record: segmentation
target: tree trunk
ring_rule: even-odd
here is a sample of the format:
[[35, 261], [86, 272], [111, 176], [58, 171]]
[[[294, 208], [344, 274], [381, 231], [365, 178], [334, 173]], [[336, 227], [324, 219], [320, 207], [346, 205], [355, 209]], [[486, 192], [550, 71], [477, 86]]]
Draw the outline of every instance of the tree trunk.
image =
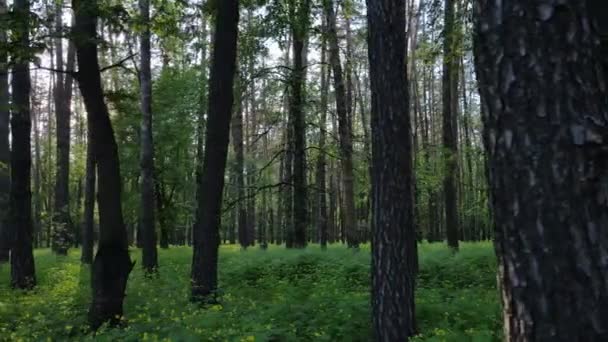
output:
[[[11, 123], [12, 150], [11, 155], [11, 176], [9, 210], [9, 226], [11, 230], [11, 283], [14, 288], [23, 289], [32, 289], [36, 284], [35, 268], [32, 247], [32, 237], [33, 233], [32, 218], [30, 177], [31, 167], [31, 148], [30, 135], [31, 129], [30, 106], [30, 96], [31, 86], [30, 81], [29, 62], [21, 53], [21, 58], [16, 56], [13, 60], [12, 81], [12, 105], [13, 109]], [[21, 52], [29, 51], [29, 18], [30, 4], [28, 0], [15, 0], [13, 10], [19, 19], [15, 25], [13, 33], [16, 37], [17, 45]]]
[[285, 145], [286, 149], [284, 157], [285, 157], [283, 175], [284, 182], [287, 186], [284, 192], [284, 197], [283, 201], [284, 211], [283, 230], [282, 234], [287, 248], [292, 248], [294, 241], [294, 234], [293, 229], [294, 225], [293, 204], [294, 195], [293, 184], [293, 161], [294, 157], [293, 138], [293, 128], [290, 119], [288, 115], [285, 130]]
[[157, 208], [158, 216], [158, 220], [160, 231], [160, 239], [159, 244], [162, 249], [169, 249], [169, 230], [167, 216], [168, 212], [167, 203], [171, 203], [171, 199], [167, 200], [164, 188], [165, 189], [164, 185], [160, 179], [154, 179], [154, 192], [156, 199], [155, 203]]
[[590, 11], [587, 5], [590, 1], [546, 1], [541, 4], [534, 1], [513, 0], [507, 1], [476, 1], [475, 48], [476, 65], [482, 101], [484, 127], [483, 134], [488, 161], [492, 198], [492, 209], [495, 216], [495, 245], [501, 279], [506, 341], [608, 341], [608, 261], [608, 201], [608, 163], [608, 133], [606, 129], [608, 114], [606, 83], [598, 41], [598, 27], [591, 25], [590, 13], [598, 14], [597, 22], [605, 21], [607, 12], [604, 0], [600, 8]]
[[442, 83], [443, 87], [443, 99], [442, 103], [443, 109], [443, 142], [445, 158], [445, 167], [444, 190], [446, 229], [447, 242], [449, 247], [454, 250], [458, 250], [459, 227], [458, 208], [458, 192], [457, 188], [458, 166], [458, 137], [457, 120], [458, 98], [458, 78], [457, 35], [454, 14], [455, 0], [445, 0], [444, 36], [443, 77]]
[[[326, 249], [328, 236], [326, 179], [326, 166], [327, 168], [326, 151], [327, 116], [328, 106], [329, 78], [329, 69], [326, 65], [327, 59], [327, 39], [323, 37], [321, 43], [321, 88], [319, 133], [319, 155], [317, 160], [315, 180], [317, 191], [317, 237], [322, 249]], [[324, 31], [327, 31], [327, 19], [324, 15], [323, 22]]]
[[[9, 240], [10, 234], [8, 222], [7, 222], [9, 206], [10, 180], [10, 153], [9, 138], [10, 122], [8, 68], [8, 54], [5, 49], [1, 49], [0, 52], [0, 264], [8, 261], [10, 251]], [[6, 0], [0, 0], [0, 16], [6, 15], [7, 11]], [[0, 44], [7, 43], [7, 32], [4, 30], [0, 30]]]
[[205, 153], [201, 180], [197, 187], [199, 201], [197, 211], [197, 222], [194, 235], [194, 251], [191, 276], [192, 284], [191, 294], [194, 301], [204, 301], [211, 300], [217, 289], [217, 270], [219, 239], [219, 229], [221, 225], [221, 210], [225, 171], [230, 131], [230, 125], [234, 96], [232, 92], [236, 67], [236, 58], [239, 12], [238, 0], [223, 0], [217, 4], [217, 13], [208, 103], [208, 128], [205, 143]]
[[119, 160], [115, 137], [103, 93], [97, 53], [96, 27], [98, 10], [96, 0], [72, 0], [75, 13], [75, 23], [74, 32], [79, 39], [74, 39], [78, 59], [78, 82], [91, 124], [91, 140], [93, 153], [97, 167], [98, 181], [100, 185], [97, 196], [99, 210], [100, 230], [99, 246], [92, 268], [92, 287], [93, 297], [89, 312], [89, 322], [93, 329], [97, 329], [105, 322], [115, 325], [120, 322], [123, 312], [123, 303], [128, 277], [133, 267], [129, 255], [127, 233], [124, 223], [121, 202], [121, 181]]
[[293, 63], [289, 112], [293, 135], [293, 214], [293, 248], [304, 248], [307, 244], [306, 233], [308, 209], [307, 204], [306, 169], [306, 141], [305, 136], [306, 126], [304, 109], [306, 73], [306, 44], [310, 10], [310, 0], [305, 0], [301, 2], [293, 2], [291, 6], [292, 16], [293, 56]]
[[140, 140], [141, 138], [140, 163], [141, 178], [140, 191], [140, 230], [143, 235], [142, 243], [143, 247], [142, 256], [142, 266], [147, 273], [153, 273], [157, 271], [158, 266], [158, 262], [156, 242], [155, 215], [155, 204], [154, 165], [154, 151], [152, 125], [152, 83], [150, 59], [151, 59], [150, 28], [150, 0], [139, 0], [139, 7], [142, 22], [144, 26], [140, 36], [140, 72], [141, 110], [142, 114]]
[[406, 67], [405, 0], [368, 0], [368, 36], [370, 73], [372, 100], [371, 122], [372, 132], [372, 195], [372, 306], [374, 333], [377, 341], [405, 341], [415, 333], [414, 289], [415, 281], [416, 241], [414, 222], [412, 147]]
[[244, 171], [244, 154], [243, 131], [243, 115], [242, 108], [240, 105], [232, 119], [231, 127], [233, 148], [235, 153], [234, 173], [236, 178], [237, 196], [236, 200], [237, 212], [238, 240], [241, 247], [245, 249], [249, 246], [249, 242], [247, 228], [247, 219]]
[[[54, 230], [53, 243], [53, 251], [59, 255], [67, 255], [69, 247], [71, 244], [71, 224], [69, 204], [69, 177], [70, 155], [70, 124], [71, 110], [72, 76], [57, 71], [55, 81], [54, 97], [56, 120], [56, 137], [57, 149], [56, 168], [57, 172], [55, 181], [53, 226]], [[63, 18], [63, 0], [56, 1], [55, 26], [56, 36], [55, 41], [55, 56], [56, 62], [55, 68], [59, 70], [64, 70], [63, 53], [63, 45], [62, 41], [63, 29], [62, 16]]]
[[346, 233], [348, 246], [352, 248], [358, 248], [359, 242], [359, 237], [357, 233], [355, 208], [354, 193], [353, 155], [352, 136], [352, 123], [349, 117], [349, 113], [346, 95], [346, 90], [343, 78], [342, 68], [340, 60], [338, 39], [336, 25], [336, 17], [332, 0], [325, 0], [325, 11], [329, 21], [328, 30], [330, 61], [333, 73], [336, 104], [336, 111], [338, 116], [339, 126], [339, 146], [341, 162], [344, 208], [342, 216], [344, 219], [342, 223]]

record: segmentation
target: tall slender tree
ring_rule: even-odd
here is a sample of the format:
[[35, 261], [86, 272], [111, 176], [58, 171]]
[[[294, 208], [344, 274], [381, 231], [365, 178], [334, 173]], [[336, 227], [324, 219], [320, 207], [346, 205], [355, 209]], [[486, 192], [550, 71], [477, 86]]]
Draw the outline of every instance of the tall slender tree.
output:
[[67, 255], [70, 244], [70, 234], [71, 224], [69, 202], [70, 202], [69, 191], [70, 139], [71, 95], [72, 85], [72, 78], [69, 73], [65, 74], [62, 72], [64, 69], [63, 37], [64, 33], [63, 20], [63, 0], [56, 1], [55, 24], [55, 69], [61, 70], [55, 76], [54, 100], [56, 119], [56, 140], [57, 146], [56, 171], [54, 198], [54, 214], [53, 223], [54, 227], [53, 246], [53, 251], [60, 255]]
[[372, 135], [372, 216], [372, 309], [374, 333], [377, 341], [406, 341], [415, 331], [414, 289], [416, 242], [414, 222], [412, 146], [409, 109], [408, 82], [406, 72], [406, 37], [405, 0], [367, 0], [368, 34], [370, 74], [372, 101], [371, 119]]
[[353, 156], [352, 133], [352, 122], [349, 115], [346, 87], [342, 70], [342, 65], [340, 59], [340, 51], [336, 23], [336, 17], [333, 0], [324, 0], [325, 11], [328, 21], [329, 62], [332, 68], [336, 103], [336, 110], [338, 118], [339, 142], [341, 173], [342, 184], [344, 193], [342, 198], [344, 202], [342, 216], [344, 220], [342, 223], [347, 235], [346, 238], [349, 247], [358, 248], [359, 238], [357, 231], [354, 194], [354, 175]]
[[[8, 261], [10, 248], [9, 247], [9, 231], [7, 223], [7, 217], [9, 206], [10, 180], [10, 173], [9, 169], [10, 161], [9, 133], [10, 127], [9, 93], [8, 70], [8, 54], [6, 49], [0, 49], [0, 263]], [[0, 0], [0, 16], [7, 14], [7, 7], [6, 0]], [[0, 30], [0, 45], [7, 43], [7, 32], [4, 30]]]
[[444, 30], [442, 95], [443, 95], [443, 142], [445, 158], [444, 193], [445, 206], [446, 232], [448, 246], [454, 250], [458, 250], [459, 228], [457, 182], [459, 169], [458, 162], [458, 133], [457, 122], [458, 100], [458, 59], [456, 46], [457, 40], [457, 34], [455, 20], [455, 0], [444, 0]]
[[293, 248], [303, 248], [307, 245], [306, 232], [308, 218], [306, 176], [306, 143], [305, 134], [306, 126], [304, 104], [307, 60], [306, 44], [310, 19], [310, 0], [297, 1], [291, 0], [290, 5], [291, 26], [293, 50], [293, 66], [291, 75], [289, 111], [291, 130], [293, 134], [293, 216], [294, 233], [293, 238]]
[[97, 51], [97, 19], [99, 11], [96, 0], [73, 0], [72, 5], [75, 12], [75, 24], [73, 38], [77, 53], [78, 67], [77, 79], [87, 112], [87, 118], [91, 123], [91, 142], [97, 170], [98, 181], [100, 185], [97, 194], [100, 230], [99, 244], [92, 268], [92, 279], [91, 283], [93, 296], [89, 312], [89, 323], [95, 329], [107, 322], [113, 325], [119, 323], [123, 313], [123, 303], [127, 281], [133, 266], [129, 255], [127, 233], [123, 219], [121, 196], [121, 177], [117, 146], [112, 125], [104, 98]]
[[31, 88], [29, 66], [30, 47], [29, 42], [29, 20], [30, 4], [28, 0], [15, 0], [13, 10], [19, 19], [16, 23], [13, 30], [19, 51], [12, 57], [12, 104], [14, 109], [12, 113], [11, 124], [12, 147], [11, 156], [11, 174], [9, 216], [9, 225], [11, 229], [11, 281], [13, 287], [21, 289], [32, 289], [36, 284], [35, 269], [32, 246], [33, 233], [30, 180], [31, 168], [31, 148], [30, 133], [31, 129], [30, 106], [30, 92]]
[[[327, 197], [326, 188], [326, 175], [327, 161], [326, 154], [327, 122], [329, 84], [329, 69], [326, 64], [327, 60], [327, 39], [323, 35], [321, 43], [321, 83], [320, 106], [319, 110], [320, 114], [319, 127], [319, 154], [317, 160], [315, 179], [317, 190], [317, 228], [318, 240], [322, 248], [326, 248], [328, 237]], [[323, 26], [325, 32], [327, 29], [327, 16], [323, 17]]]
[[483, 136], [487, 153], [495, 228], [494, 234], [501, 284], [506, 341], [600, 341], [608, 339], [608, 277], [608, 214], [606, 181], [608, 177], [606, 152], [608, 148], [608, 94], [599, 45], [598, 26], [592, 24], [591, 15], [598, 14], [597, 23], [605, 22], [608, 12], [605, 1], [556, 1], [475, 1], [475, 54], [484, 125]]
[[233, 171], [236, 182], [236, 191], [237, 199], [236, 208], [238, 236], [238, 241], [242, 248], [247, 248], [249, 245], [249, 240], [247, 230], [247, 215], [245, 199], [244, 158], [243, 124], [243, 112], [242, 107], [240, 104], [235, 113], [231, 121], [232, 142], [235, 158], [233, 165]]
[[152, 126], [152, 94], [150, 26], [150, 0], [139, 0], [140, 17], [143, 27], [140, 37], [140, 86], [141, 98], [140, 102], [142, 115], [140, 138], [140, 163], [141, 175], [140, 194], [141, 198], [140, 205], [140, 230], [143, 234], [143, 240], [142, 265], [145, 271], [149, 273], [154, 273], [158, 267], [155, 224], [155, 210], [154, 150]]
[[212, 299], [217, 289], [217, 270], [219, 241], [219, 231], [221, 224], [221, 207], [226, 163], [230, 131], [230, 125], [234, 96], [232, 91], [236, 66], [236, 58], [239, 12], [239, 0], [224, 0], [216, 3], [217, 13], [215, 26], [211, 75], [209, 83], [208, 114], [208, 127], [205, 139], [205, 147], [203, 167], [201, 178], [197, 185], [198, 201], [194, 231], [194, 250], [191, 275], [191, 293], [193, 301], [207, 301]]

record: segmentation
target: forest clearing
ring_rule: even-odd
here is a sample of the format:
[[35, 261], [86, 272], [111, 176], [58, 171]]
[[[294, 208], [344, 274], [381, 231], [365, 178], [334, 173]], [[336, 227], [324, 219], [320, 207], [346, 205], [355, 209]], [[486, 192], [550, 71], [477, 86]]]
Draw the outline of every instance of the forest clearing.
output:
[[[369, 302], [370, 255], [368, 246], [362, 246], [358, 253], [339, 245], [333, 245], [323, 252], [318, 246], [310, 246], [305, 251], [289, 250], [274, 245], [266, 251], [255, 249], [243, 251], [238, 246], [228, 245], [220, 247], [220, 303], [203, 308], [189, 301], [189, 268], [192, 253], [189, 247], [177, 247], [159, 251], [159, 257], [165, 264], [157, 279], [146, 279], [141, 267], [136, 267], [130, 277], [125, 304], [126, 329], [102, 328], [94, 338], [83, 333], [88, 331], [86, 314], [90, 293], [88, 268], [81, 265], [76, 251], [65, 257], [53, 257], [50, 250], [37, 250], [35, 255], [40, 276], [39, 285], [33, 293], [16, 293], [5, 287], [0, 288], [0, 340], [45, 340], [47, 336], [57, 340], [135, 341], [140, 340], [159, 341], [369, 341], [372, 337]], [[442, 244], [425, 244], [420, 245], [420, 272], [418, 276], [417, 303], [419, 329], [424, 332], [414, 341], [500, 341], [502, 336], [499, 298], [496, 288], [496, 269], [494, 253], [490, 243], [464, 243], [459, 254], [454, 255]], [[0, 282], [8, 283], [8, 270], [0, 267]], [[134, 250], [131, 258], [139, 259], [139, 253]]]
[[539, 342], [608, 341], [608, 0], [0, 0], [0, 341], [128, 340], [189, 341], [480, 341]]

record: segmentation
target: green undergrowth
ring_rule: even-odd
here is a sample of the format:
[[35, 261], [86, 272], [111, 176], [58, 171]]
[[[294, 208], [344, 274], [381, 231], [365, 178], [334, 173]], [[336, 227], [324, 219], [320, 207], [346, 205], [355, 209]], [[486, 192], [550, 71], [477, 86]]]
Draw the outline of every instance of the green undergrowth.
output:
[[[23, 341], [37, 340], [160, 341], [371, 341], [370, 297], [370, 255], [368, 246], [355, 253], [342, 246], [331, 246], [326, 252], [314, 245], [302, 251], [272, 246], [266, 252], [253, 247], [244, 252], [235, 246], [222, 246], [220, 256], [220, 304], [203, 307], [188, 302], [191, 248], [179, 247], [159, 251], [160, 269], [159, 277], [153, 279], [145, 278], [138, 263], [130, 277], [125, 304], [125, 326], [119, 329], [102, 329], [95, 335], [88, 333], [85, 324], [89, 298], [89, 269], [80, 265], [78, 252], [72, 250], [69, 257], [56, 257], [48, 250], [37, 250], [35, 254], [39, 286], [31, 294], [10, 290], [8, 266], [0, 266], [0, 340]], [[420, 266], [417, 294], [418, 341], [500, 341], [500, 310], [495, 277], [495, 260], [491, 245], [487, 243], [463, 244], [460, 252], [454, 255], [441, 244], [421, 244], [420, 249]], [[131, 258], [139, 260], [139, 251], [133, 249]]]

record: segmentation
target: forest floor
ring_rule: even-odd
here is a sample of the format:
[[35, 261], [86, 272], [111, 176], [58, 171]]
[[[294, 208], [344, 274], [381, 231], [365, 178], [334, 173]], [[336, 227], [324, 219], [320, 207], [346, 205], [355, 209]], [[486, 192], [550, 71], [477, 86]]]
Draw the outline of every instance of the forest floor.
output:
[[[236, 246], [222, 246], [220, 254], [220, 272], [221, 304], [203, 308], [188, 302], [191, 248], [179, 247], [159, 251], [160, 277], [153, 279], [145, 278], [139, 263], [140, 251], [132, 250], [132, 258], [139, 261], [129, 281], [125, 306], [126, 327], [119, 329], [103, 329], [95, 336], [86, 333], [85, 322], [90, 294], [88, 269], [80, 265], [78, 252], [73, 250], [68, 257], [56, 257], [48, 250], [36, 250], [35, 255], [39, 287], [31, 294], [12, 291], [9, 286], [9, 270], [6, 265], [0, 266], [0, 340], [81, 340], [223, 341], [369, 341], [371, 337], [369, 274], [370, 257], [369, 248], [365, 247], [355, 253], [341, 246], [331, 246], [325, 252], [315, 245], [301, 251], [272, 246], [265, 252], [256, 247], [243, 252]], [[420, 334], [415, 341], [499, 341], [501, 333], [500, 303], [496, 285], [496, 264], [493, 250], [490, 243], [462, 244], [461, 253], [452, 255], [443, 244], [421, 244], [420, 249], [420, 268], [417, 293], [417, 315]]]

